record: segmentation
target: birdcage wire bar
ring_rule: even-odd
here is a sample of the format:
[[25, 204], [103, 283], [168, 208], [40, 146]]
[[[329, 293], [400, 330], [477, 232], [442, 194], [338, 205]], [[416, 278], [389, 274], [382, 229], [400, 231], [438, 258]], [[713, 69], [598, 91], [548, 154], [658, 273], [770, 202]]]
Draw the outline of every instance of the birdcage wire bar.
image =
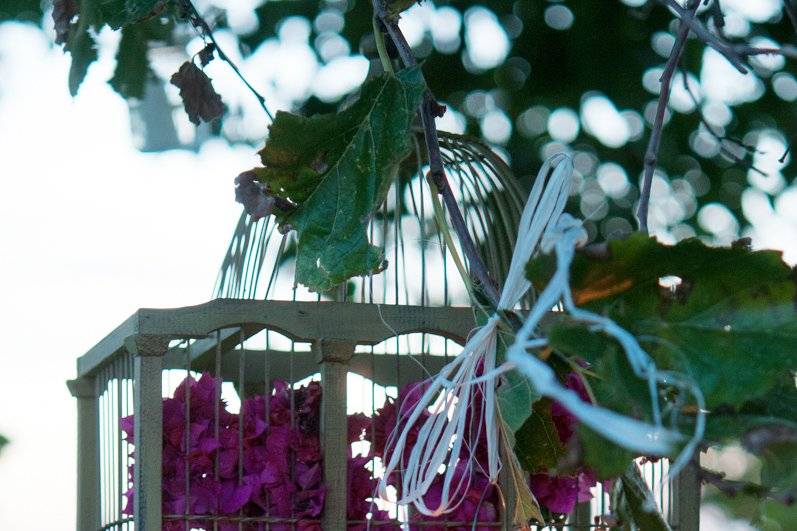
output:
[[[161, 524], [146, 521], [145, 515], [125, 513], [125, 493], [136, 483], [133, 507], [145, 506], [136, 496], [158, 501], [158, 507], [146, 506], [148, 514], [158, 514], [163, 522], [182, 522], [185, 529], [230, 529], [222, 525], [237, 525], [239, 529], [293, 529], [315, 522], [323, 529], [335, 529], [328, 519], [331, 513], [342, 514], [343, 527], [359, 523], [346, 519], [345, 467], [349, 449], [344, 426], [347, 414], [357, 410], [370, 416], [372, 438], [375, 432], [374, 413], [405, 384], [416, 382], [435, 372], [459, 350], [473, 324], [472, 311], [466, 308], [433, 308], [325, 302], [221, 301], [194, 307], [165, 310], [142, 310], [79, 360], [79, 378], [69, 384], [79, 402], [79, 457], [96, 460], [94, 469], [79, 470], [80, 493], [99, 492], [99, 511], [85, 513], [86, 500], [78, 499], [78, 529], [160, 529]], [[283, 379], [296, 389], [312, 380], [321, 380], [323, 392], [319, 436], [325, 453], [324, 468], [328, 489], [323, 518], [249, 516], [243, 512], [230, 516], [189, 513], [189, 504], [178, 514], [160, 514], [161, 477], [154, 481], [143, 474], [161, 471], [159, 462], [154, 467], [139, 460], [141, 455], [158, 455], [162, 441], [162, 415], [152, 415], [151, 403], [160, 408], [162, 399], [170, 396], [188, 373], [196, 377], [205, 372], [221, 377], [223, 382], [216, 404], [225, 399], [229, 411], [243, 415], [247, 397], [272, 395], [274, 379]], [[661, 482], [668, 468], [665, 460], [642, 466], [645, 481], [650, 485], [658, 505], [676, 529], [692, 529], [679, 505], [678, 486]], [[593, 529], [613, 527], [594, 518], [610, 513], [611, 495], [599, 484], [594, 498], [552, 529]], [[133, 413], [137, 423], [150, 421], [150, 428], [137, 430], [149, 439], [135, 439], [133, 446], [123, 435], [120, 420]], [[412, 528], [470, 529], [471, 522], [411, 522]], [[243, 478], [243, 423], [238, 423], [238, 481]], [[504, 521], [479, 523], [481, 529], [508, 528]], [[78, 383], [94, 382], [92, 393], [77, 393]], [[142, 375], [153, 374], [154, 366], [160, 376], [155, 384], [142, 380]], [[186, 397], [186, 426], [191, 426], [191, 396]], [[157, 394], [142, 401], [140, 393], [142, 385]], [[219, 409], [214, 407], [214, 432], [219, 435]], [[192, 477], [185, 475], [186, 497], [191, 497]], [[349, 351], [348, 357], [334, 353], [342, 342]], [[296, 428], [295, 407], [292, 403], [290, 426]], [[146, 485], [157, 485], [157, 492], [142, 492]], [[368, 474], [378, 474], [378, 468], [372, 460]], [[332, 356], [325, 358], [324, 349], [332, 343]], [[328, 479], [335, 474], [344, 479], [342, 484]], [[131, 449], [134, 473], [128, 476]], [[393, 519], [397, 516], [396, 508], [387, 506]], [[329, 443], [329, 437], [338, 437], [337, 443]], [[151, 365], [149, 370], [142, 370], [142, 363]], [[213, 467], [218, 478], [218, 460]], [[693, 488], [690, 496], [700, 496]]]
[[[354, 278], [333, 291], [315, 294], [295, 283], [296, 233], [282, 234], [272, 217], [255, 221], [242, 214], [224, 260], [215, 289], [216, 300], [199, 306], [164, 310], [141, 309], [78, 360], [78, 376], [68, 384], [78, 403], [78, 530], [133, 529], [146, 531], [173, 524], [188, 531], [192, 526], [225, 531], [232, 529], [294, 530], [315, 523], [323, 529], [341, 529], [366, 522], [347, 519], [346, 465], [350, 448], [346, 438], [347, 415], [356, 407], [370, 417], [371, 441], [376, 440], [375, 414], [389, 396], [397, 400], [399, 388], [435, 374], [458, 352], [475, 325], [472, 299], [455, 265], [454, 254], [466, 259], [455, 241], [451, 249], [435, 217], [431, 190], [426, 185], [421, 144], [415, 139], [415, 166], [399, 170], [386, 200], [372, 218], [367, 230], [370, 242], [384, 248], [388, 268], [380, 274]], [[221, 391], [214, 394], [212, 425], [215, 439], [220, 437], [220, 406], [223, 399], [228, 411], [244, 418], [248, 397], [273, 395], [275, 379], [290, 384], [290, 429], [296, 428], [295, 391], [310, 380], [322, 381], [319, 440], [324, 452], [323, 475], [328, 487], [323, 515], [315, 519], [297, 516], [293, 496], [289, 516], [250, 516], [240, 509], [236, 515], [191, 514], [191, 499], [199, 490], [187, 465], [181, 470], [186, 501], [178, 511], [163, 512], [163, 399], [171, 397], [188, 374], [196, 378], [205, 372], [222, 379]], [[451, 184], [471, 234], [496, 281], [501, 284], [511, 256], [524, 196], [504, 161], [477, 140], [441, 132], [442, 151]], [[667, 462], [645, 463], [642, 470], [668, 520], [681, 531], [698, 530], [699, 482], [685, 473], [674, 484], [662, 483]], [[582, 505], [550, 529], [586, 530], [613, 527], [599, 520], [611, 511], [611, 494], [598, 483], [593, 500]], [[412, 528], [472, 529], [473, 522], [422, 522], [410, 511], [387, 505], [391, 518], [411, 522]], [[237, 423], [237, 483], [243, 481], [243, 422]], [[135, 434], [133, 444], [124, 436], [119, 422], [133, 414]], [[477, 528], [509, 528], [506, 507], [498, 522], [481, 522]], [[190, 428], [192, 411], [189, 385], [183, 419]], [[214, 480], [221, 479], [218, 451], [211, 470]], [[378, 457], [368, 464], [371, 477], [379, 476]], [[190, 430], [183, 429], [183, 447], [190, 447]], [[264, 400], [264, 419], [270, 420], [269, 400]], [[266, 489], [264, 506], [272, 506]], [[132, 503], [124, 495], [133, 488]], [[290, 468], [292, 485], [297, 470]]]

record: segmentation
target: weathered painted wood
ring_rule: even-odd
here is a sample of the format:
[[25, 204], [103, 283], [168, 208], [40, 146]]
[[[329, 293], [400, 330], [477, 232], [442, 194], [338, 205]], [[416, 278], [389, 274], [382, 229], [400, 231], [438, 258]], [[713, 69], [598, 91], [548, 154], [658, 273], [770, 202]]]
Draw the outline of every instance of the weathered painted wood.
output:
[[155, 531], [161, 529], [162, 515], [162, 371], [162, 357], [168, 349], [168, 341], [161, 338], [143, 337], [133, 337], [126, 342], [128, 350], [134, 355], [134, 423], [135, 456], [133, 480], [136, 495], [134, 499], [134, 523], [137, 531]]
[[[699, 475], [698, 466], [696, 462], [692, 462], [683, 469], [675, 479], [673, 486], [675, 491], [674, 495], [677, 531], [699, 531], [700, 522], [701, 483]], [[700, 459], [698, 455], [695, 459]]]
[[[427, 377], [426, 374], [436, 374], [451, 358], [431, 355], [383, 354], [357, 353], [350, 360], [348, 370], [367, 378], [382, 386], [402, 386], [408, 383], [420, 381]], [[299, 381], [320, 371], [316, 354], [312, 352], [293, 352], [277, 350], [258, 350], [246, 349], [244, 360], [244, 371], [246, 375], [246, 384], [245, 395], [262, 394], [265, 387], [266, 364], [270, 380], [278, 379]], [[224, 380], [236, 383], [241, 356], [238, 352], [226, 351], [221, 356], [221, 376]], [[193, 359], [191, 363], [192, 370], [215, 373], [215, 352], [208, 352], [204, 355]], [[183, 349], [171, 349], [164, 358], [164, 369], [185, 369], [185, 354]]]
[[323, 390], [321, 405], [321, 417], [320, 436], [323, 459], [324, 480], [328, 488], [325, 498], [325, 504], [323, 518], [323, 529], [336, 530], [343, 530], [347, 528], [347, 466], [349, 449], [347, 429], [347, 381], [348, 363], [354, 353], [355, 343], [349, 342], [321, 340], [314, 344], [321, 368], [321, 383]]
[[218, 299], [201, 305], [174, 309], [141, 309], [78, 360], [78, 376], [90, 375], [119, 351], [127, 338], [133, 336], [160, 336], [171, 339], [205, 338], [215, 330], [234, 327], [244, 324], [249, 325], [251, 333], [263, 328], [272, 329], [298, 341], [311, 342], [322, 339], [350, 341], [355, 337], [359, 344], [372, 345], [394, 336], [414, 332], [429, 332], [463, 343], [474, 326], [473, 309], [465, 307], [429, 307], [327, 302], [305, 302]]
[[67, 385], [73, 397], [77, 398], [77, 490], [76, 527], [77, 531], [95, 531], [101, 527], [100, 512], [100, 465], [99, 442], [99, 413], [97, 392], [94, 380], [90, 379], [78, 379], [68, 381]]

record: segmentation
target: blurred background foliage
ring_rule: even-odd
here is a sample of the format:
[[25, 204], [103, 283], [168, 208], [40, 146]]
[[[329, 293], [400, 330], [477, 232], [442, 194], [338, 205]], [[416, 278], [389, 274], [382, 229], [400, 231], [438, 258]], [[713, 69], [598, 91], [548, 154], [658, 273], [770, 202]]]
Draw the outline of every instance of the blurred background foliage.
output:
[[[592, 239], [618, 238], [635, 229], [633, 210], [639, 194], [639, 181], [659, 87], [658, 78], [674, 41], [676, 23], [670, 13], [654, 1], [466, 1], [427, 0], [404, 13], [401, 26], [420, 59], [433, 93], [450, 108], [440, 128], [482, 137], [505, 158], [520, 178], [534, 174], [545, 156], [563, 150], [573, 154], [579, 183], [571, 208], [584, 216]], [[665, 241], [676, 241], [696, 234], [713, 243], [727, 243], [751, 233], [750, 224], [771, 214], [797, 212], [797, 190], [791, 187], [791, 157], [786, 152], [795, 131], [797, 84], [795, 62], [778, 55], [753, 58], [748, 76], [737, 73], [719, 54], [690, 38], [674, 87], [660, 152], [651, 205], [651, 231]], [[205, 0], [196, 3], [230, 56], [237, 57], [248, 80], [265, 94], [271, 109], [284, 108], [307, 114], [336, 110], [367, 76], [381, 71], [374, 42], [369, 0]], [[176, 65], [202, 47], [202, 42], [187, 24], [173, 27], [165, 16], [155, 16], [145, 25], [138, 24], [124, 30], [112, 86], [130, 100], [141, 149], [151, 151], [196, 145], [209, 135], [221, 135], [233, 142], [262, 143], [266, 133], [267, 118], [225, 73], [209, 70], [229, 108], [222, 122], [196, 130], [174, 111], [180, 104], [168, 80]], [[796, 34], [779, 0], [723, 0], [724, 32], [729, 41], [764, 46], [790, 46]], [[4, 0], [0, 19], [12, 17], [52, 25], [38, 0]], [[712, 0], [700, 9], [701, 20], [713, 28]], [[767, 228], [770, 240], [785, 228], [776, 224]]]
[[[466, 1], [428, 0], [404, 13], [400, 24], [417, 56], [423, 60], [424, 73], [436, 97], [449, 107], [440, 129], [478, 136], [493, 147], [526, 184], [546, 156], [563, 150], [572, 154], [578, 179], [570, 210], [584, 216], [592, 239], [619, 238], [636, 229], [633, 214], [659, 87], [658, 79], [675, 39], [677, 21], [654, 0], [536, 0]], [[797, 263], [797, 188], [789, 147], [797, 136], [797, 73], [794, 60], [775, 55], [753, 58], [749, 75], [740, 75], [719, 54], [690, 38], [673, 90], [652, 194], [650, 230], [667, 243], [697, 235], [712, 243], [726, 244], [744, 235], [756, 236], [756, 245], [786, 248], [786, 260]], [[370, 0], [199, 0], [194, 4], [214, 29], [217, 39], [274, 111], [282, 109], [308, 114], [334, 111], [347, 102], [365, 78], [382, 70], [375, 50]], [[120, 32], [95, 27], [89, 32], [100, 54], [114, 54], [118, 60], [110, 85], [129, 101], [133, 134], [140, 150], [196, 149], [212, 135], [259, 149], [267, 133], [268, 118], [255, 100], [220, 60], [206, 67], [228, 108], [222, 120], [196, 127], [188, 121], [170, 77], [182, 62], [203, 48], [205, 43], [188, 24], [175, 24], [163, 13]], [[778, 0], [721, 0], [725, 36], [733, 42], [785, 47], [794, 56], [795, 31]], [[733, 498], [718, 496], [708, 487], [707, 500], [766, 529], [793, 529], [795, 508], [741, 494]], [[40, 25], [54, 37], [51, 8], [39, 0], [0, 0], [0, 21], [15, 20]], [[758, 480], [761, 466], [756, 459], [733, 447], [709, 455], [719, 469], [737, 463], [735, 478]], [[711, 10], [718, 0], [711, 0], [698, 11], [703, 22], [714, 28]], [[111, 3], [118, 0], [80, 0], [79, 5]], [[230, 168], [231, 202], [232, 179], [240, 168]]]

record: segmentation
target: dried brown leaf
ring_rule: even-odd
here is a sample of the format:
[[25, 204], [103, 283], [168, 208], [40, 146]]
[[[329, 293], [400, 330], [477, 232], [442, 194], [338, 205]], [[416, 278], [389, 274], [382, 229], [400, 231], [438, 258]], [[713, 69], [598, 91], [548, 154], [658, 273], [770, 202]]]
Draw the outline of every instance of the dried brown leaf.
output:
[[67, 41], [73, 21], [80, 11], [76, 0], [54, 0], [52, 17], [54, 22], [54, 27], [56, 34], [55, 43], [64, 45]]
[[212, 85], [211, 80], [199, 67], [187, 60], [171, 78], [170, 82], [179, 88], [186, 113], [194, 124], [199, 125], [200, 121], [209, 122], [223, 115], [224, 107], [221, 98]]
[[199, 59], [202, 66], [203, 67], [207, 66], [214, 58], [214, 53], [217, 47], [212, 43], [208, 43], [197, 55]]

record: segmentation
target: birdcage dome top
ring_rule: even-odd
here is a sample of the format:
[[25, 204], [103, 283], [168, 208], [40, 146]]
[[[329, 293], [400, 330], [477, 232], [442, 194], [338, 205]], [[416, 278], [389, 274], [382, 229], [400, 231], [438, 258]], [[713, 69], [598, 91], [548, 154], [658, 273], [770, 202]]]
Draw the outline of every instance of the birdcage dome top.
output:
[[[426, 182], [420, 143], [416, 142], [416, 153], [403, 163], [394, 178], [385, 201], [370, 221], [367, 237], [371, 243], [384, 249], [384, 270], [369, 276], [352, 278], [329, 292], [315, 293], [294, 281], [297, 239], [294, 232], [281, 233], [273, 217], [254, 220], [244, 212], [241, 216], [226, 254], [216, 284], [216, 296], [231, 298], [312, 301], [318, 300], [430, 306], [466, 305], [471, 303], [466, 284], [460, 276], [457, 260], [467, 269], [468, 265], [455, 237], [440, 229], [433, 190]], [[449, 183], [480, 253], [494, 279], [501, 282], [509, 263], [523, 201], [522, 188], [503, 159], [486, 145], [472, 137], [440, 132], [441, 147]]]

